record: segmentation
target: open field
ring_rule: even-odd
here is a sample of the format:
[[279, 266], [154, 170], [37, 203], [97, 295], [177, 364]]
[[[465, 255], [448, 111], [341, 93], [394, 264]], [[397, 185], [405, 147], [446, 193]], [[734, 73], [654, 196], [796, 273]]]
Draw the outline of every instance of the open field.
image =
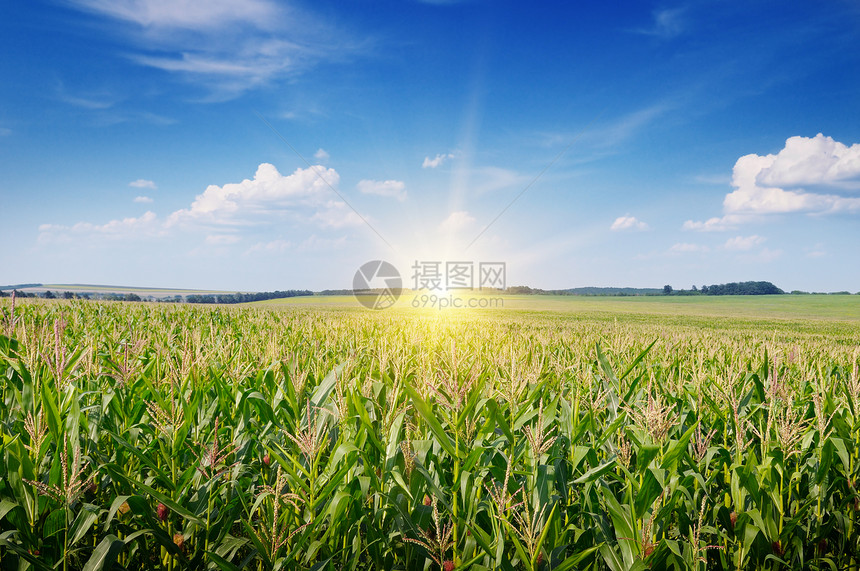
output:
[[9, 299], [0, 300], [0, 420], [0, 568], [129, 569], [634, 569], [849, 569], [859, 565], [860, 326], [857, 296], [782, 296], [770, 298], [555, 298], [506, 296], [505, 310], [412, 310], [406, 298], [389, 311], [361, 310], [351, 298], [295, 298], [234, 307], [19, 300], [13, 317]]

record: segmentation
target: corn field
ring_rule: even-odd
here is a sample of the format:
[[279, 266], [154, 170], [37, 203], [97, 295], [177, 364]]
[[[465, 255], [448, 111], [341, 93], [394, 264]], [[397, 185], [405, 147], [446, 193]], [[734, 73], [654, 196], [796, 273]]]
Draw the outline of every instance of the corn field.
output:
[[801, 327], [758, 320], [730, 322], [500, 311], [442, 316], [414, 311], [372, 312], [307, 308], [278, 310], [85, 302], [3, 302], [0, 306], [0, 569], [363, 569], [635, 570], [640, 569], [858, 569], [860, 384], [857, 327], [830, 323]]

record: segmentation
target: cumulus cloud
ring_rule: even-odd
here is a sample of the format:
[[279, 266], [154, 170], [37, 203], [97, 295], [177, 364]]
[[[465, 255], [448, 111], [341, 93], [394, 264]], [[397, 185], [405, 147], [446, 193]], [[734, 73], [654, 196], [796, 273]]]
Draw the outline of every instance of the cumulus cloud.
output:
[[405, 200], [407, 195], [404, 182], [396, 180], [377, 181], [375, 180], [361, 180], [356, 186], [361, 193], [395, 198], [400, 201]]
[[738, 236], [727, 240], [724, 245], [724, 248], [728, 250], [747, 251], [764, 242], [766, 239], [757, 235], [753, 235], [749, 236]]
[[734, 166], [732, 184], [736, 189], [725, 197], [724, 208], [727, 213], [750, 213], [765, 214], [799, 212], [819, 213], [860, 210], [860, 198], [843, 196], [846, 191], [860, 190], [860, 143], [849, 147], [819, 133], [815, 138], [793, 137], [788, 139], [784, 148], [777, 154], [762, 155], [751, 154], [740, 158]]
[[153, 201], [152, 197], [142, 195], [140, 196], [136, 196], [133, 200], [133, 202], [138, 203], [152, 203]]
[[446, 160], [454, 158], [454, 155], [450, 153], [446, 154], [437, 154], [432, 160], [428, 155], [424, 160], [422, 164], [422, 168], [436, 168], [443, 164]]
[[454, 211], [444, 220], [440, 223], [439, 228], [442, 232], [449, 233], [454, 233], [470, 227], [475, 222], [475, 218], [466, 211]]
[[703, 231], [732, 229], [740, 223], [763, 215], [793, 213], [822, 214], [860, 211], [860, 198], [851, 195], [860, 190], [860, 143], [848, 146], [820, 133], [812, 138], [797, 136], [787, 139], [785, 147], [776, 154], [761, 155], [751, 154], [739, 158], [733, 168], [732, 183], [734, 190], [726, 195], [723, 202], [725, 216], [712, 218], [704, 222], [688, 220], [683, 228]]
[[[167, 236], [181, 231], [206, 233], [205, 243], [212, 245], [225, 245], [239, 240], [239, 229], [272, 226], [277, 223], [310, 224], [325, 228], [340, 228], [363, 224], [362, 219], [331, 190], [339, 183], [339, 174], [334, 170], [321, 167], [298, 169], [290, 175], [282, 175], [272, 164], [264, 163], [257, 168], [254, 178], [221, 186], [211, 185], [186, 208], [176, 210], [164, 219], [158, 219], [154, 213], [148, 212], [140, 217], [114, 220], [102, 225], [81, 222], [71, 226], [46, 224], [39, 227], [41, 241], [64, 241], [97, 235], [110, 237], [133, 236]], [[140, 196], [134, 202], [152, 201], [148, 197]]]
[[639, 220], [635, 216], [626, 215], [616, 218], [610, 227], [611, 231], [635, 230], [640, 231], [648, 229], [648, 225], [646, 223]]
[[711, 251], [709, 247], [705, 245], [696, 244], [692, 243], [677, 243], [670, 247], [669, 251], [673, 253], [689, 253], [706, 252]]
[[246, 179], [238, 183], [229, 183], [222, 186], [210, 185], [202, 194], [198, 195], [190, 207], [173, 212], [167, 219], [167, 227], [182, 224], [246, 225], [267, 218], [287, 213], [298, 208], [309, 208], [341, 210], [339, 203], [330, 201], [331, 190], [328, 186], [336, 187], [339, 181], [339, 175], [334, 169], [316, 168], [298, 169], [290, 175], [282, 175], [273, 164], [261, 163], [252, 179]]
[[135, 188], [142, 188], [155, 189], [158, 187], [154, 181], [143, 179], [137, 179], [137, 180], [130, 182], [128, 186]]
[[325, 162], [329, 160], [330, 159], [330, 155], [328, 152], [321, 148], [320, 148], [315, 152], [314, 156], [318, 161]]
[[756, 176], [756, 183], [770, 187], [795, 188], [828, 185], [860, 190], [860, 144], [855, 144], [849, 147], [820, 133], [812, 138], [796, 136], [788, 139], [784, 148], [776, 155], [767, 155], [768, 164], [759, 170]]

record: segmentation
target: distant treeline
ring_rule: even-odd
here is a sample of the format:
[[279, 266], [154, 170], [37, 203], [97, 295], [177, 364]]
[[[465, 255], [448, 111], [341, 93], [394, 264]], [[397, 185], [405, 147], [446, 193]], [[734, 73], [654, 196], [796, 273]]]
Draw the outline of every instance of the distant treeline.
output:
[[663, 292], [661, 289], [653, 288], [611, 287], [585, 287], [562, 289], [547, 290], [525, 286], [512, 286], [505, 289], [503, 293], [518, 295], [559, 295], [582, 296], [628, 296], [657, 295]]
[[[150, 296], [143, 298], [138, 293], [82, 293], [66, 291], [53, 293], [50, 289], [41, 293], [14, 291], [15, 296], [19, 298], [72, 299], [139, 302], [140, 301], [154, 301], [172, 303], [179, 303], [183, 302], [183, 297], [179, 295], [163, 298], [157, 298]], [[308, 290], [288, 290], [282, 291], [226, 294], [194, 294], [185, 296], [184, 301], [188, 303], [211, 304], [231, 304], [301, 296], [310, 296], [315, 294]], [[13, 292], [0, 290], [0, 297], [6, 297], [11, 296]]]
[[662, 293], [666, 295], [773, 295], [784, 294], [785, 292], [770, 282], [764, 281], [748, 281], [744, 282], [733, 282], [724, 284], [704, 285], [699, 289], [695, 285], [689, 290], [675, 290], [669, 285], [664, 286]]
[[285, 291], [262, 292], [248, 293], [222, 294], [201, 295], [197, 294], [188, 295], [185, 299], [187, 303], [212, 304], [230, 304], [243, 303], [304, 296], [311, 296], [315, 294], [311, 291], [307, 290], [287, 290]]

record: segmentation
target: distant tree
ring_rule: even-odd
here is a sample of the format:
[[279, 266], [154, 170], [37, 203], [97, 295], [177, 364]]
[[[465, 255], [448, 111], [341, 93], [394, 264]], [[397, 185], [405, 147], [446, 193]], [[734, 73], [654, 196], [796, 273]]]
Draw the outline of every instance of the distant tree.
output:
[[707, 285], [703, 285], [701, 288], [701, 293], [706, 294], [710, 293], [709, 292], [709, 289]]
[[64, 293], [63, 291], [63, 298], [66, 299], [74, 299], [74, 293], [69, 291], [65, 291]]
[[664, 285], [663, 289], [663, 293], [664, 295], [668, 295], [672, 294], [673, 290], [672, 286], [667, 284], [668, 285]]
[[56, 297], [53, 293], [52, 291], [48, 290], [44, 293], [44, 298], [47, 299], [55, 299]]
[[696, 285], [692, 285], [691, 289], [692, 289], [693, 292], [697, 292], [698, 290]]
[[135, 293], [129, 293], [125, 295], [124, 300], [126, 301], [137, 302], [141, 301], [141, 297], [137, 294]]
[[707, 291], [704, 286], [701, 290], [709, 295], [770, 295], [781, 294], [786, 293], [771, 283], [762, 281], [756, 282], [732, 282], [724, 284], [716, 284], [707, 286]]

